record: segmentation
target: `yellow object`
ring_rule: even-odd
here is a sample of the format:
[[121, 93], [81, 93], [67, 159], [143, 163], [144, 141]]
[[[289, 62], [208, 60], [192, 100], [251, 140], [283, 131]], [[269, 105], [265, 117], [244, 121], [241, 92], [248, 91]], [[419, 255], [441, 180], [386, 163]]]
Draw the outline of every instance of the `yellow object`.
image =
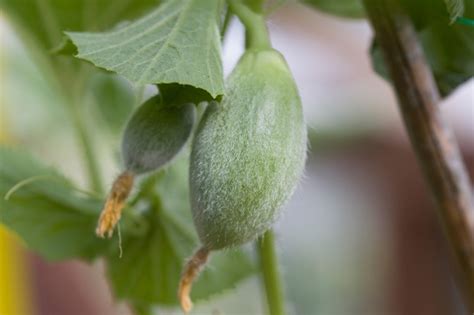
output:
[[20, 241], [2, 225], [0, 225], [0, 315], [28, 315], [32, 314], [30, 302], [31, 300], [29, 293], [27, 282], [28, 281], [26, 264], [25, 263], [25, 254], [20, 245]]

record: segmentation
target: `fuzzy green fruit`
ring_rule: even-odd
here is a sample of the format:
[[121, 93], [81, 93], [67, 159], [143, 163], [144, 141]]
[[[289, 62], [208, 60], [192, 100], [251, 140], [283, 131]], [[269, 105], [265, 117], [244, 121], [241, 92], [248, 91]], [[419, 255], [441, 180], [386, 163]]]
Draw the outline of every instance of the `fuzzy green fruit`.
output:
[[120, 219], [122, 210], [133, 186], [135, 175], [156, 170], [163, 166], [174, 158], [184, 146], [192, 131], [196, 115], [195, 105], [189, 103], [181, 105], [163, 103], [162, 97], [158, 95], [150, 99], [143, 104], [134, 112], [125, 129], [122, 140], [122, 154], [126, 169], [115, 180], [106, 201], [97, 225], [96, 234], [101, 237], [107, 235], [111, 237], [115, 226]]
[[129, 121], [124, 132], [122, 140], [122, 153], [124, 162], [127, 170], [137, 174], [155, 170], [161, 167], [175, 157], [185, 144], [192, 131], [196, 116], [195, 106], [191, 103], [180, 105], [163, 104], [160, 96], [155, 96], [147, 101], [138, 108]]
[[255, 238], [269, 228], [279, 216], [280, 210], [292, 194], [303, 171], [306, 153], [306, 129], [302, 112], [301, 102], [292, 76], [282, 55], [274, 50], [262, 50], [258, 51], [246, 51], [227, 81], [225, 95], [220, 103], [210, 103], [197, 129], [192, 148], [190, 171], [190, 183], [193, 218], [203, 246], [209, 250], [215, 250], [245, 243]]

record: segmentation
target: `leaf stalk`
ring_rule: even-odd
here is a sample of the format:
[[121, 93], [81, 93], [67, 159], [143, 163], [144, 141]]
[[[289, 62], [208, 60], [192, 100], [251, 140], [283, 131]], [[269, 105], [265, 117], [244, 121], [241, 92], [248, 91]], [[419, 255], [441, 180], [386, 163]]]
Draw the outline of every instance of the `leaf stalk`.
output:
[[229, 0], [228, 2], [230, 10], [237, 16], [245, 27], [246, 31], [246, 49], [271, 49], [271, 44], [270, 39], [265, 21], [265, 17], [260, 11], [262, 10], [256, 10], [247, 5], [241, 0]]

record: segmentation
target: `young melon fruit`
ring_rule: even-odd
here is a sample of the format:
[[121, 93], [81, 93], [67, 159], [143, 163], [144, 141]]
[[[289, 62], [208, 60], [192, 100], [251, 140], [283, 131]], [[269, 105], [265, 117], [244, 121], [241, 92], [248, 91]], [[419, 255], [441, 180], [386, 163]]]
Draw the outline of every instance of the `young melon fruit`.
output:
[[190, 169], [190, 188], [193, 219], [200, 239], [203, 245], [190, 260], [184, 269], [178, 294], [183, 308], [187, 312], [191, 307], [189, 294], [192, 281], [197, 275], [199, 270], [206, 261], [210, 251], [217, 250], [243, 244], [254, 239], [270, 227], [278, 217], [284, 204], [291, 196], [303, 171], [306, 154], [306, 140], [307, 134], [300, 100], [294, 80], [282, 55], [277, 50], [250, 50], [245, 53], [226, 82], [226, 91], [221, 103], [210, 103], [199, 125], [193, 140]]
[[173, 159], [184, 146], [192, 131], [196, 115], [195, 106], [190, 103], [180, 105], [163, 103], [160, 95], [150, 99], [143, 104], [134, 112], [125, 129], [122, 141], [122, 154], [126, 170], [116, 179], [102, 211], [96, 231], [98, 236], [103, 237], [107, 234], [111, 237], [115, 225], [119, 221], [124, 204], [132, 188], [135, 175], [157, 170]]
[[210, 250], [220, 249], [242, 244], [254, 239], [270, 227], [277, 218], [283, 205], [292, 194], [303, 170], [306, 153], [306, 131], [300, 99], [294, 81], [283, 57], [275, 50], [246, 52], [227, 81], [226, 93], [221, 104], [213, 103], [209, 105], [195, 135], [192, 148], [190, 171], [190, 183], [193, 218], [200, 238], [204, 246]]
[[137, 109], [129, 121], [124, 132], [122, 140], [122, 153], [125, 166], [127, 170], [137, 174], [153, 171], [158, 169], [174, 158], [184, 146], [192, 131], [196, 115], [195, 106], [190, 103], [180, 105], [166, 104], [161, 101], [161, 97], [158, 95], [147, 101]]

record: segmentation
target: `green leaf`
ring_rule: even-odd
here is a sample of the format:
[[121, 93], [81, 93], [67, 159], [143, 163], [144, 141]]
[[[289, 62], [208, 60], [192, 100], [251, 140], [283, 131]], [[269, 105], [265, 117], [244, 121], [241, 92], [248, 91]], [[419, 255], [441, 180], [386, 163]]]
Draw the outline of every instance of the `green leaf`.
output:
[[470, 79], [474, 76], [474, 28], [462, 25], [455, 25], [447, 26], [443, 23], [433, 23], [430, 27], [420, 32], [420, 39], [423, 45], [425, 53], [430, 64], [439, 89], [442, 95], [446, 96], [453, 92], [456, 88]]
[[[195, 251], [199, 244], [193, 227], [189, 206], [187, 176], [188, 158], [181, 158], [169, 168], [159, 173], [159, 181], [154, 189], [159, 195], [155, 200], [152, 196], [143, 209], [146, 220], [149, 224], [148, 230], [143, 235], [123, 235], [123, 256], [119, 259], [117, 251], [107, 257], [109, 277], [116, 297], [129, 300], [142, 307], [148, 304], [174, 305], [178, 303], [176, 295], [181, 272], [186, 259]], [[193, 298], [198, 299], [204, 299], [213, 294], [232, 287], [239, 281], [252, 274], [255, 269], [248, 257], [240, 250], [213, 253], [208, 265], [202, 273], [193, 290]]]
[[119, 21], [136, 17], [158, 4], [159, 0], [123, 0], [119, 1], [109, 0], [92, 1], [76, 0], [0, 0], [0, 8], [8, 13], [21, 28], [33, 35], [41, 45], [49, 49], [56, 46], [61, 40], [62, 36], [62, 31], [67, 30], [81, 31], [86, 30], [91, 31], [98, 30], [102, 30], [112, 26]]
[[365, 13], [363, 5], [361, 0], [303, 0], [303, 2], [315, 8], [324, 12], [338, 16], [349, 18], [361, 18], [365, 17]]
[[66, 56], [75, 55], [78, 53], [77, 48], [72, 42], [68, 36], [64, 35], [60, 42], [57, 46], [50, 49], [50, 53], [53, 55], [64, 55]]
[[[441, 95], [445, 97], [452, 93], [456, 88], [474, 76], [474, 28], [464, 25], [450, 24], [441, 0], [430, 2], [431, 6], [425, 1], [413, 2], [405, 0], [404, 4], [415, 24], [420, 41], [427, 59], [429, 63]], [[388, 72], [384, 64], [381, 51], [376, 41], [373, 42], [371, 51], [373, 67], [378, 74], [387, 79], [388, 77]], [[470, 15], [474, 15], [474, 1], [470, 2], [466, 2], [466, 14]]]
[[0, 147], [0, 222], [18, 234], [26, 243], [28, 247], [50, 260], [57, 260], [73, 258], [80, 258], [91, 260], [106, 250], [109, 245], [104, 241], [97, 238], [94, 232], [96, 223], [102, 204], [99, 200], [86, 197], [73, 188], [70, 182], [53, 170], [42, 165], [24, 153]]
[[449, 14], [451, 23], [455, 22], [457, 18], [462, 16], [464, 12], [464, 1], [462, 0], [444, 0], [445, 3]]
[[204, 90], [192, 87], [192, 86], [173, 83], [171, 84], [158, 84], [159, 93], [164, 101], [164, 103], [182, 105], [180, 104], [192, 103], [197, 105], [202, 102], [208, 102], [213, 100], [212, 96]]
[[104, 33], [80, 33], [70, 32], [66, 33], [77, 47], [79, 52], [77, 57], [91, 62], [97, 66], [120, 74], [132, 81], [141, 84], [178, 83], [184, 85], [190, 85], [207, 91], [213, 97], [223, 94], [224, 88], [222, 66], [220, 52], [220, 39], [218, 24], [220, 1], [212, 0], [170, 0], [163, 3], [155, 10], [146, 16], [126, 26]]
[[[43, 77], [47, 79], [51, 89], [58, 95], [59, 103], [64, 106], [79, 104], [86, 99], [82, 83], [88, 81], [91, 73], [96, 69], [91, 65], [70, 57], [73, 53], [77, 53], [77, 48], [62, 31], [94, 31], [106, 29], [129, 23], [127, 20], [135, 18], [158, 5], [159, 0], [99, 0], [0, 0], [0, 9], [15, 28], [16, 32], [22, 39], [29, 57], [39, 68]], [[84, 119], [93, 122], [92, 118], [87, 117], [88, 113], [84, 113]]]

